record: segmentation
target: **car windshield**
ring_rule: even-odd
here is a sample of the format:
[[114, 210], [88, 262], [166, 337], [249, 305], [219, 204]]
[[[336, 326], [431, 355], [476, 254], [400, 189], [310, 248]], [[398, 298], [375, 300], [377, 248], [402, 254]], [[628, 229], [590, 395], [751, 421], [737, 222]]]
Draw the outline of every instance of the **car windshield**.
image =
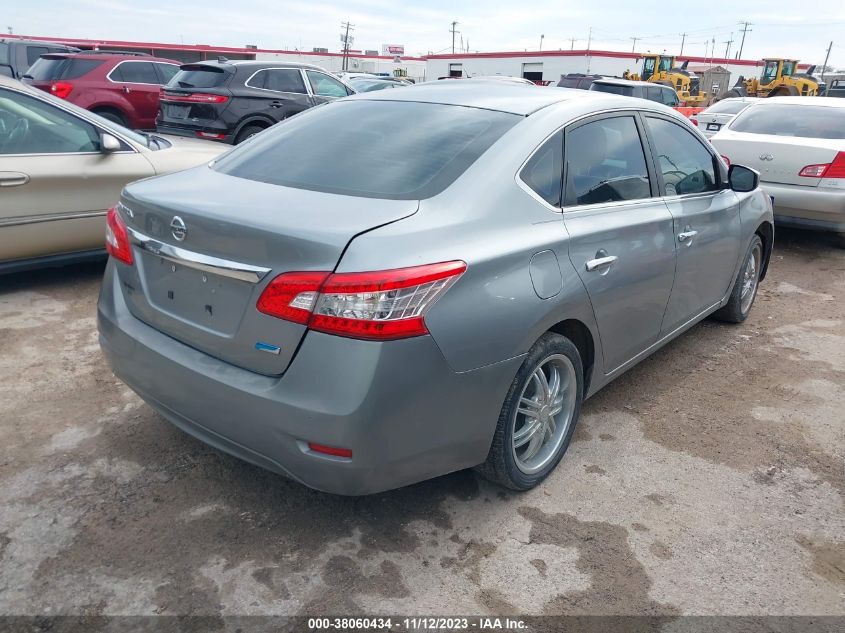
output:
[[[408, 200], [428, 198], [441, 192], [453, 182], [508, 130], [523, 118], [518, 115], [476, 108], [412, 102], [355, 100], [320, 106], [290, 118], [233, 151], [217, 162], [214, 169], [229, 175], [272, 184], [352, 196]], [[396, 121], [415, 121], [413, 125], [396, 134]]]
[[590, 90], [626, 96], [633, 96], [633, 87], [620, 85], [597, 82], [593, 82], [590, 87]]
[[768, 103], [747, 108], [736, 117], [730, 127], [731, 131], [756, 134], [825, 139], [845, 139], [845, 108], [797, 104], [783, 104]]
[[214, 88], [222, 85], [226, 78], [226, 74], [223, 69], [206, 66], [183, 66], [168, 83], [166, 87], [173, 88]]
[[715, 103], [702, 112], [705, 114], [736, 114], [740, 112], [752, 103], [748, 101], [738, 100], [726, 100]]

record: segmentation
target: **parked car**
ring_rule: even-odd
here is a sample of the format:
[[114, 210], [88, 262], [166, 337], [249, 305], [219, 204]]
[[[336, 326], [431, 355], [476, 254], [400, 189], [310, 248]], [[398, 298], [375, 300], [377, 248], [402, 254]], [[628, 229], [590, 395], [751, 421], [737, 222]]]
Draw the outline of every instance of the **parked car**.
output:
[[237, 144], [278, 122], [307, 109], [355, 93], [354, 89], [318, 66], [286, 62], [248, 61], [230, 61], [223, 59], [183, 65], [161, 93], [161, 111], [157, 126], [158, 132], [195, 137]]
[[773, 198], [775, 221], [782, 225], [837, 233], [840, 242], [845, 246], [845, 101], [824, 97], [778, 97], [760, 100], [744, 110], [730, 123], [710, 140], [727, 160], [753, 165], [760, 173], [762, 188]]
[[840, 98], [845, 97], [845, 79], [834, 79], [826, 87], [824, 92], [824, 96], [829, 97], [838, 97]]
[[728, 123], [740, 112], [759, 99], [754, 97], [723, 98], [690, 118], [691, 122], [698, 127], [707, 138], [709, 138], [716, 134], [722, 127]]
[[604, 79], [606, 76], [594, 74], [570, 73], [568, 74], [562, 74], [560, 79], [556, 85], [560, 87], [587, 90], [589, 89], [593, 81]]
[[[173, 424], [218, 448], [322, 490], [345, 494], [373, 493], [475, 465], [493, 480], [520, 491], [536, 485], [554, 469], [571, 440], [583, 399], [711, 313], [734, 323], [746, 318], [766, 269], [773, 238], [771, 207], [751, 169], [726, 165], [687, 119], [661, 106], [618, 96], [494, 83], [448, 82], [413, 89], [360, 94], [304, 113], [267, 131], [207, 166], [126, 186], [110, 217], [110, 254], [98, 306], [100, 342], [114, 373]], [[395, 136], [396, 121], [414, 121], [407, 134]]]
[[142, 178], [167, 173], [208, 162], [224, 149], [219, 144], [138, 134], [89, 112], [11, 79], [0, 77], [0, 274], [104, 256], [103, 241], [106, 211], [126, 183]]
[[676, 91], [669, 86], [648, 82], [605, 77], [600, 79], [593, 80], [588, 88], [590, 90], [631, 97], [635, 97], [654, 101], [674, 108], [680, 105]]
[[0, 39], [0, 76], [4, 76], [18, 79], [22, 77], [32, 65], [42, 55], [50, 53], [61, 53], [78, 52], [79, 49], [61, 44], [50, 42], [12, 38]]
[[409, 85], [403, 82], [373, 78], [357, 77], [349, 80], [349, 85], [357, 92], [369, 92], [387, 89], [403, 88]]
[[179, 62], [137, 53], [128, 53], [105, 51], [87, 51], [73, 54], [57, 53], [44, 55], [35, 62], [24, 77], [25, 81], [33, 86], [99, 115], [119, 125], [133, 129], [154, 130], [156, 117], [159, 109], [159, 88], [175, 75], [179, 67]]

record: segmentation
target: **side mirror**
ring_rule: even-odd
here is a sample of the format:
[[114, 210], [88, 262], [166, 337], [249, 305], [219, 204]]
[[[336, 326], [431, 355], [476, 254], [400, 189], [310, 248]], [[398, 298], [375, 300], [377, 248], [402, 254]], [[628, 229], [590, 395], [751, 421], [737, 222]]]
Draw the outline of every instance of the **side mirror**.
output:
[[105, 154], [116, 152], [122, 149], [122, 144], [116, 137], [106, 132], [102, 132], [100, 135], [100, 151]]
[[729, 167], [728, 175], [728, 179], [731, 189], [736, 192], [750, 192], [756, 189], [759, 185], [759, 172], [747, 167], [738, 164], [734, 164]]

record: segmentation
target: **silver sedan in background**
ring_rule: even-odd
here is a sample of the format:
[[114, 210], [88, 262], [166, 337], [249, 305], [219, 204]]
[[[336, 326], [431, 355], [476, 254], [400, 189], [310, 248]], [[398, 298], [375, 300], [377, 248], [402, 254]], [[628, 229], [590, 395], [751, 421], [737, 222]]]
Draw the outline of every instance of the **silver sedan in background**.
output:
[[754, 102], [760, 99], [756, 97], [739, 97], [723, 99], [715, 103], [704, 110], [690, 117], [690, 120], [698, 127], [705, 137], [709, 138], [715, 135], [719, 130], [730, 122], [739, 113]]
[[[356, 95], [300, 114], [276, 126], [208, 166], [129, 185], [109, 215], [109, 260], [97, 309], [101, 346], [116, 375], [172, 423], [218, 448], [322, 490], [344, 494], [370, 494], [472, 466], [510, 489], [527, 490], [542, 481], [560, 461], [571, 440], [584, 399], [708, 315], [736, 323], [747, 318], [774, 243], [771, 208], [754, 171], [735, 164], [729, 169], [685, 117], [656, 103], [596, 92], [550, 89], [496, 82], [451, 81]], [[399, 136], [394, 132], [396, 121], [413, 121]]]
[[751, 166], [760, 172], [761, 186], [773, 199], [775, 221], [782, 225], [835, 233], [841, 245], [845, 246], [845, 100], [826, 97], [777, 97], [761, 100], [745, 109], [724, 129], [711, 139], [713, 146], [729, 161]]

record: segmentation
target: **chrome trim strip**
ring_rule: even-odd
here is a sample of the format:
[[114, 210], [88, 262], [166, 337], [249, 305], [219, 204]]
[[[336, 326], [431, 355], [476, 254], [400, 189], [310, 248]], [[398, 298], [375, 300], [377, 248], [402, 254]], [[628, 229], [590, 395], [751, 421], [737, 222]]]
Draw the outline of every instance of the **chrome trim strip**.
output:
[[255, 284], [265, 277], [272, 269], [237, 262], [220, 258], [204, 255], [158, 241], [135, 230], [127, 227], [127, 231], [133, 244], [147, 251], [174, 263], [206, 272]]
[[4, 219], [0, 219], [0, 227], [10, 227], [57, 221], [81, 219], [85, 219], [95, 217], [101, 217], [106, 215], [107, 211], [89, 211], [85, 212], [78, 212], [53, 214], [27, 217], [16, 217]]

